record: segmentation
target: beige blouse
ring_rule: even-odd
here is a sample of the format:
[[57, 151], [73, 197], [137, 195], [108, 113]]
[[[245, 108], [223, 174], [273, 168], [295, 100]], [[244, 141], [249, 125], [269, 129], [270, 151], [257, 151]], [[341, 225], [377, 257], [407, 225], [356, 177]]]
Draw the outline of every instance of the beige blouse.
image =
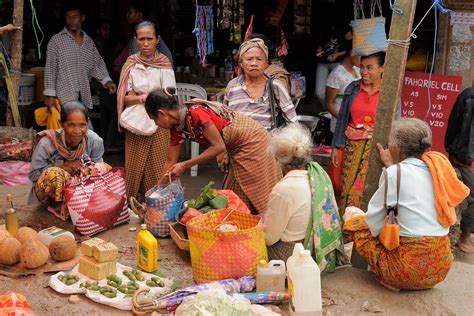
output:
[[266, 244], [270, 246], [282, 239], [283, 242], [297, 241], [304, 239], [311, 213], [311, 194], [307, 170], [294, 170], [287, 173], [274, 187], [269, 197], [268, 208], [264, 215], [264, 228]]

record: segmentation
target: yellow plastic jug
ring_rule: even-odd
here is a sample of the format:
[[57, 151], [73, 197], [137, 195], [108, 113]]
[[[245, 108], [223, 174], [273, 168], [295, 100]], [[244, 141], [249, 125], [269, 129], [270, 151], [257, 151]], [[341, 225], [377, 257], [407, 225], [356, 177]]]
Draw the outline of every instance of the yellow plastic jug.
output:
[[146, 224], [141, 224], [141, 229], [137, 235], [137, 241], [136, 245], [137, 249], [137, 267], [142, 270], [148, 272], [152, 272], [158, 270], [158, 244], [157, 240], [147, 229]]

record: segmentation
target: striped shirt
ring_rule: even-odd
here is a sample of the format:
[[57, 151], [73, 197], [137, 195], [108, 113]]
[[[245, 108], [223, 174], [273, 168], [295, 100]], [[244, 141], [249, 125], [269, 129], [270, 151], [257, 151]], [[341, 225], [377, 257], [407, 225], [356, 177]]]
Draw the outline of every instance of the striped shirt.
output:
[[80, 99], [88, 108], [92, 108], [92, 101], [90, 87], [90, 81], [92, 77], [105, 86], [108, 81], [112, 81], [108, 73], [106, 65], [99, 53], [92, 39], [86, 33], [82, 31], [84, 36], [82, 46], [79, 47], [71, 34], [65, 28], [53, 36], [47, 46], [46, 62], [45, 66], [44, 91], [44, 96], [54, 96], [58, 98], [61, 104]]
[[[247, 87], [246, 87], [243, 76], [238, 77], [233, 79], [228, 83], [224, 99], [224, 105], [229, 107], [234, 111], [242, 113], [258, 122], [266, 128], [270, 129], [272, 124], [271, 113], [268, 92], [266, 86], [264, 91], [263, 96], [255, 99], [251, 97]], [[284, 119], [288, 122], [297, 122], [297, 117], [295, 108], [286, 88], [282, 83], [277, 80], [273, 80], [273, 86], [274, 92], [277, 99], [279, 107], [281, 108]]]

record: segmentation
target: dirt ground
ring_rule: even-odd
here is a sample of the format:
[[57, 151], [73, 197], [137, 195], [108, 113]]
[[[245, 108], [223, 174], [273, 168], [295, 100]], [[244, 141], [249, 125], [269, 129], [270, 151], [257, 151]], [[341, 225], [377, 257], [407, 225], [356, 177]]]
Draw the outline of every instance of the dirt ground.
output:
[[[445, 281], [432, 290], [392, 292], [379, 285], [374, 279], [371, 272], [352, 268], [343, 268], [331, 274], [322, 276], [322, 283], [325, 315], [368, 315], [382, 313], [386, 315], [472, 315], [474, 308], [474, 255], [467, 255], [454, 250], [456, 260], [451, 271]], [[0, 275], [0, 292], [15, 291], [24, 294], [36, 315], [130, 315], [130, 313], [95, 303], [84, 296], [80, 296], [80, 302], [76, 304], [68, 303], [69, 295], [62, 295], [48, 287], [48, 280], [51, 274], [12, 279]], [[171, 239], [159, 239], [159, 270], [163, 275], [180, 279], [182, 287], [194, 284], [189, 253], [179, 250]], [[44, 210], [34, 211], [25, 206], [30, 186], [21, 186], [13, 188], [0, 185], [0, 196], [12, 192], [19, 209], [21, 225], [31, 227], [38, 230], [54, 225], [72, 231], [72, 224], [55, 218]], [[132, 227], [139, 228], [139, 219], [133, 216], [130, 223], [102, 233], [97, 237], [114, 242], [120, 248], [119, 261], [127, 265], [135, 265], [135, 243], [136, 231], [128, 231]], [[221, 174], [211, 165], [202, 165], [199, 170], [199, 176], [192, 178], [186, 175], [182, 180], [187, 196], [192, 198], [199, 193], [199, 189], [211, 179], [220, 184]], [[81, 240], [80, 236], [76, 234], [76, 239]], [[1, 218], [0, 224], [4, 224]]]

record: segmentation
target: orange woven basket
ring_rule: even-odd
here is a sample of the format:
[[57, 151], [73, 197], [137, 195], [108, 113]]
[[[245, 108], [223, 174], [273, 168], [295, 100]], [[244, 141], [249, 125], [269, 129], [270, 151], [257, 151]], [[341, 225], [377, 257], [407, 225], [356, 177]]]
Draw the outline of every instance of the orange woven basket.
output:
[[[210, 212], [192, 219], [186, 225], [188, 233], [191, 258], [194, 280], [198, 283], [202, 283], [231, 278], [239, 278], [245, 275], [256, 275], [256, 271], [258, 262], [263, 259], [267, 260], [267, 251], [264, 236], [263, 225], [261, 217], [234, 211], [230, 209], [223, 209]], [[236, 226], [240, 229], [236, 231], [219, 231], [217, 228], [223, 223], [228, 223]]]

